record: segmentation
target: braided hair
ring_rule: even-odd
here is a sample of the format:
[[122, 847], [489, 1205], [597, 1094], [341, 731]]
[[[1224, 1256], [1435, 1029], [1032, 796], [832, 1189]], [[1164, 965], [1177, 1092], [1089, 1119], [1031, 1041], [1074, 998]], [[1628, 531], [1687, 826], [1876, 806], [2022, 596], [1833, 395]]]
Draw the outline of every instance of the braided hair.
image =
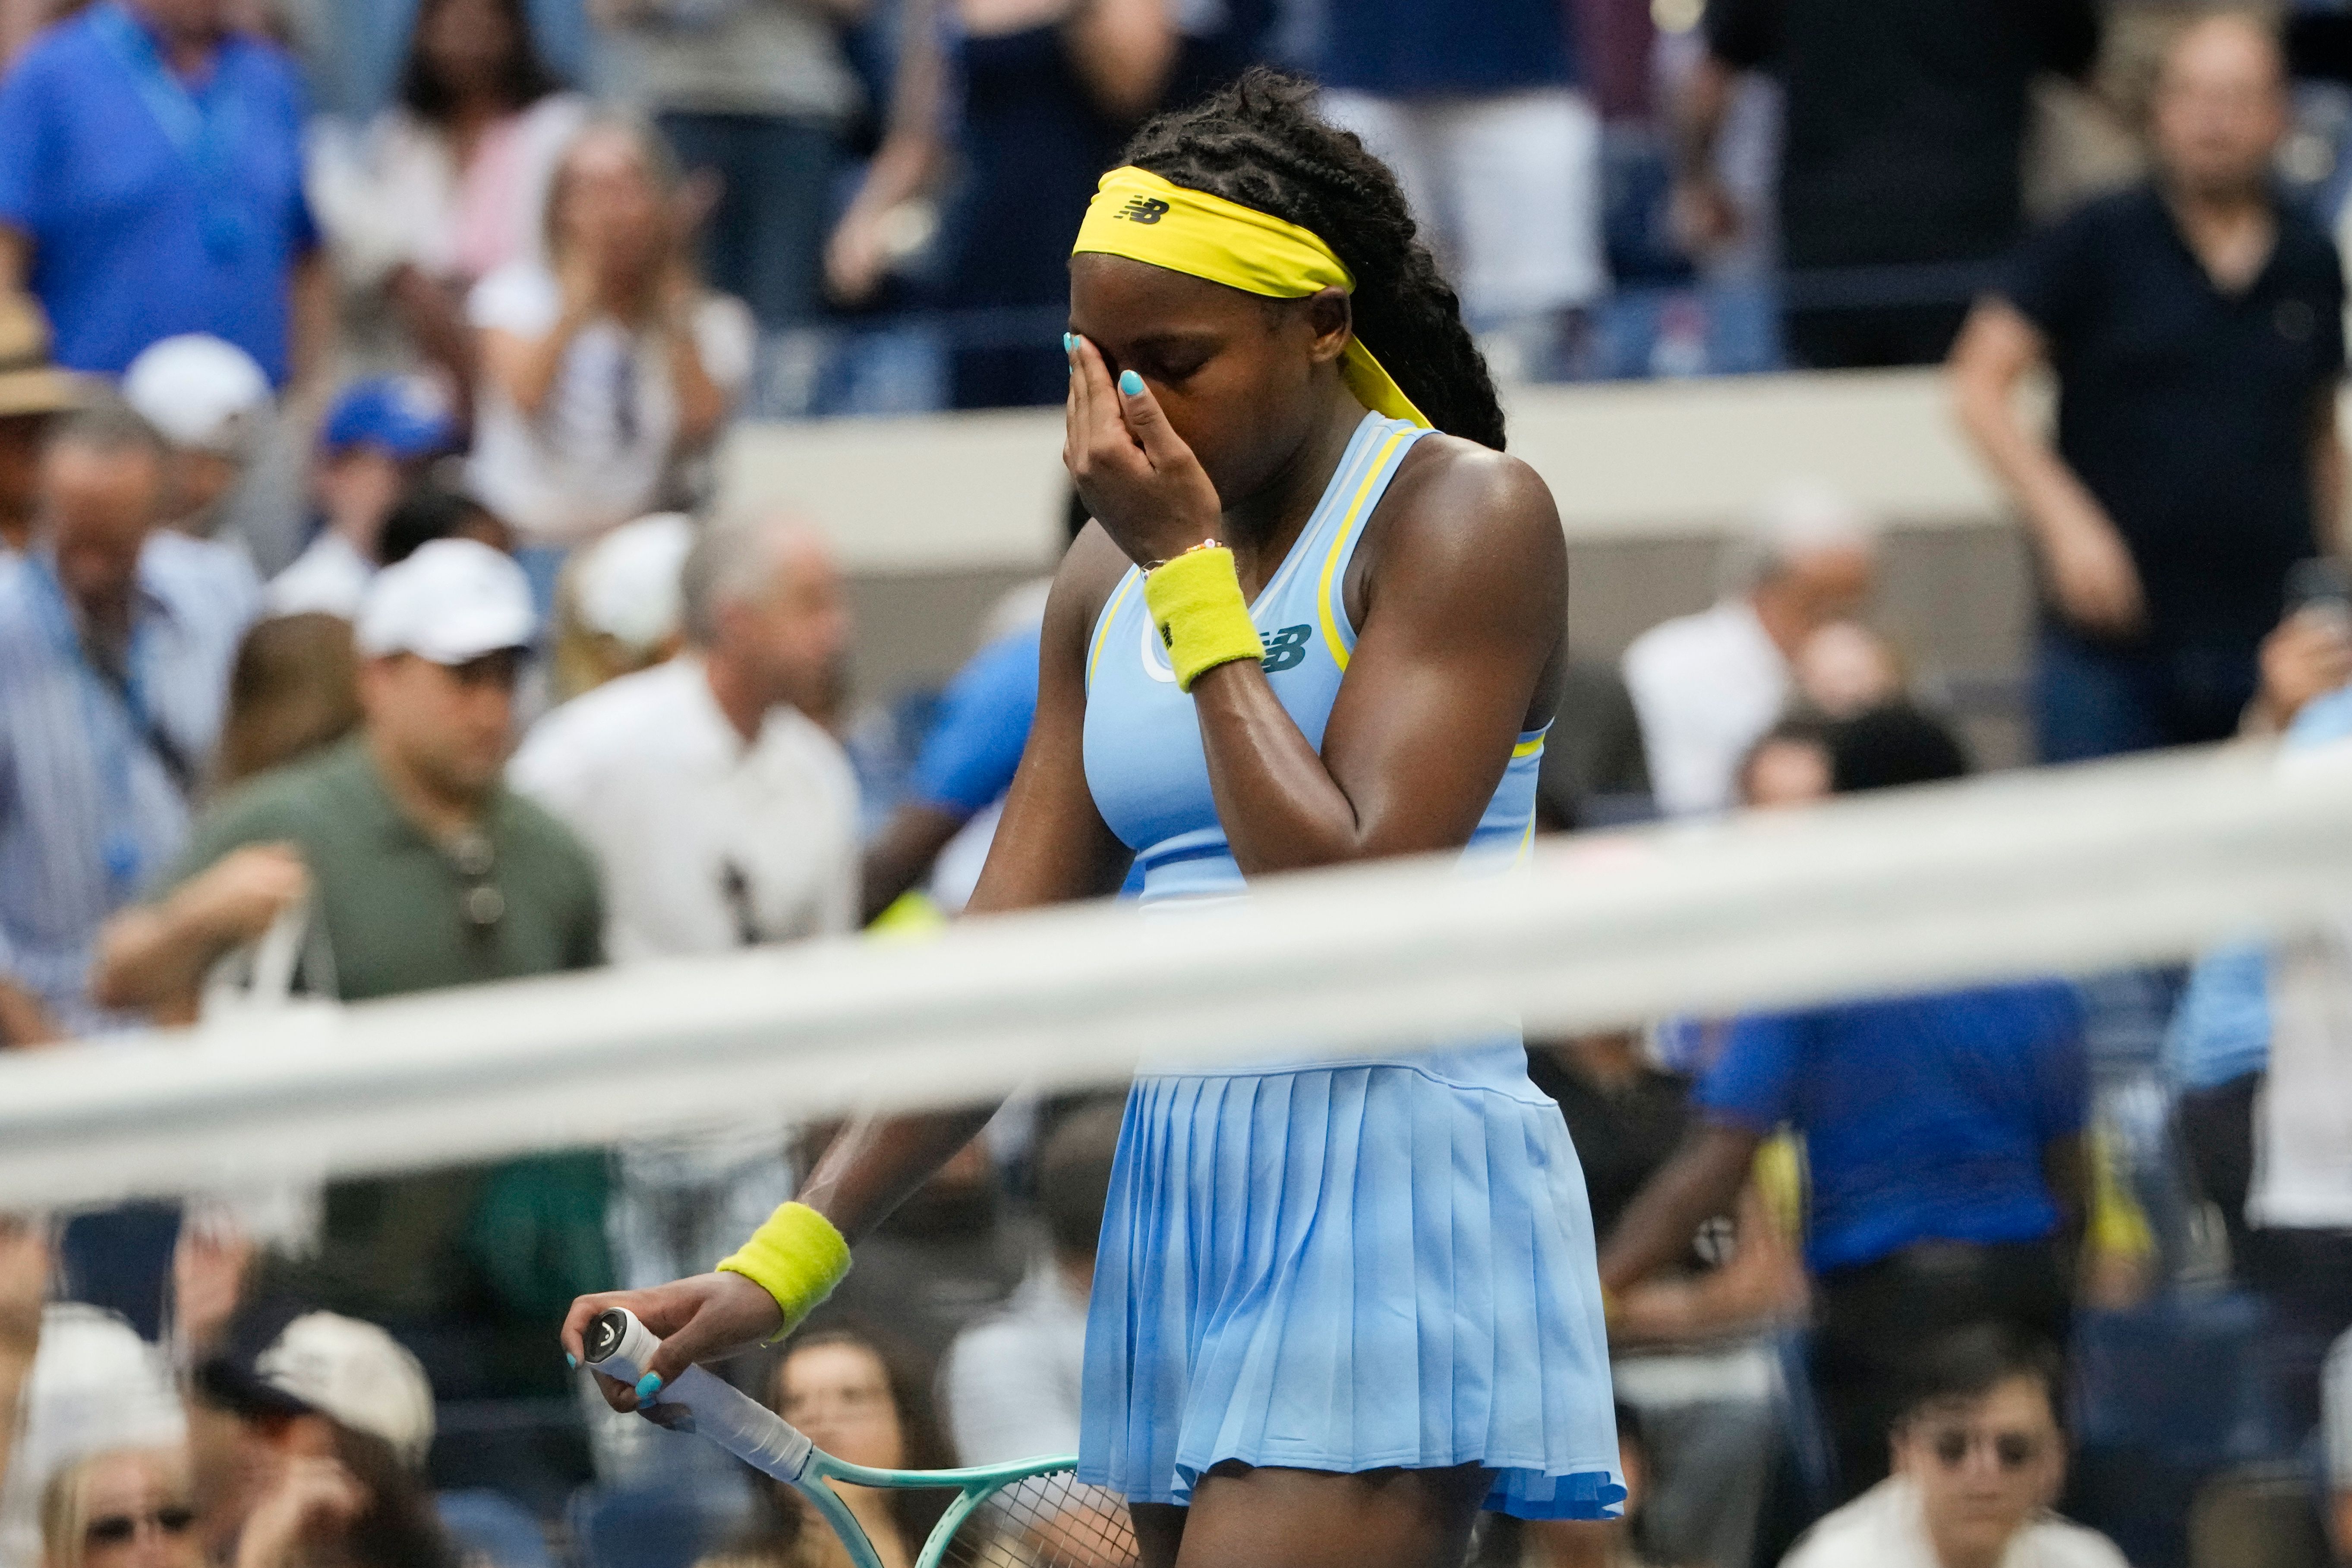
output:
[[1128, 145], [1122, 161], [1178, 183], [1277, 216], [1320, 235], [1357, 279], [1351, 303], [1356, 330], [1437, 428], [1499, 451], [1505, 444], [1504, 419], [1487, 368], [1462, 320], [1458, 298], [1423, 242], [1396, 177], [1353, 133], [1328, 124], [1315, 112], [1311, 82], [1255, 67], [1232, 84], [1189, 109], [1160, 116], [1143, 127]]

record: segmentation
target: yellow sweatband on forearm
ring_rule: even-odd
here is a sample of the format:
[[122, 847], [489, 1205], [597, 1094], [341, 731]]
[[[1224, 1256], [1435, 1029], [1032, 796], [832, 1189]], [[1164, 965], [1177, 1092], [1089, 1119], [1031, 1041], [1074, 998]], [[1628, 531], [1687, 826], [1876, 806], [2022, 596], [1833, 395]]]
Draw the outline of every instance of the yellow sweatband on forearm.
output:
[[790, 1333], [829, 1296], [850, 1268], [850, 1248], [839, 1230], [823, 1215], [804, 1203], [788, 1202], [780, 1206], [742, 1247], [716, 1266], [719, 1270], [738, 1273], [761, 1286], [774, 1299], [782, 1313], [782, 1324], [774, 1339]]
[[1180, 690], [1188, 693], [1195, 680], [1209, 669], [1227, 663], [1265, 658], [1264, 645], [1241, 590], [1233, 552], [1223, 546], [1192, 549], [1151, 570], [1143, 580], [1146, 604], [1167, 651]]

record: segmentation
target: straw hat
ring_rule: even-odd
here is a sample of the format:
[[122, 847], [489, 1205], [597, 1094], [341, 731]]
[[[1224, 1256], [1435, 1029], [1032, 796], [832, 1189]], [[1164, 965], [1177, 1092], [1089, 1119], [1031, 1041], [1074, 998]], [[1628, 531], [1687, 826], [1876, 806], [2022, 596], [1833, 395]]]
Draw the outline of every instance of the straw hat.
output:
[[0, 418], [66, 413], [80, 407], [88, 398], [85, 379], [50, 365], [48, 324], [36, 300], [21, 293], [0, 293]]

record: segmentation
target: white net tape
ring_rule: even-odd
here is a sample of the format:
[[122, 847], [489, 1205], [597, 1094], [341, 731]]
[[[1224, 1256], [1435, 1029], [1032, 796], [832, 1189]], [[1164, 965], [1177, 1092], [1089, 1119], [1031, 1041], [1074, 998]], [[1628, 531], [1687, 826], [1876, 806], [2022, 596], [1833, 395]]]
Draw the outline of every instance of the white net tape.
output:
[[941, 1106], [1032, 1086], [1117, 1082], [1140, 1054], [1202, 1062], [1263, 1053], [1345, 1055], [1473, 1032], [1511, 1015], [1545, 1032], [2187, 956], [2224, 936], [2306, 929], [2352, 896], [2352, 746], [2281, 762], [2259, 747], [1985, 779], [1739, 821], [1538, 844], [1527, 874], [1497, 882], [1462, 878], [1444, 857], [1265, 880], [1250, 901], [1211, 917], [1152, 920], [1101, 904], [973, 922], [922, 946], [839, 942], [488, 987], [343, 1008], [302, 1008], [185, 1034], [159, 1033], [0, 1061], [0, 1204], [22, 1207], [482, 1159], [728, 1122]]

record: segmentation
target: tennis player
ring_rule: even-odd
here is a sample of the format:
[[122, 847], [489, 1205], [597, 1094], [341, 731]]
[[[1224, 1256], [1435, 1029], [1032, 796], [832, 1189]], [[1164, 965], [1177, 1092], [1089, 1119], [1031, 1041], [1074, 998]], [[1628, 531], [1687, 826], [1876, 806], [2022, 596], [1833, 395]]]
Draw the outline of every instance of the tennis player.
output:
[[[1147, 911], [1181, 915], [1238, 899], [1254, 875], [1423, 852], [1460, 851], [1470, 872], [1500, 873], [1524, 855], [1564, 647], [1565, 549], [1552, 498], [1532, 470], [1502, 454], [1504, 423], [1490, 381], [1388, 169], [1312, 113], [1306, 85], [1258, 72], [1197, 108], [1150, 124], [1100, 185], [1074, 246], [1065, 459], [1095, 520], [1066, 556], [1046, 611], [1037, 717], [972, 909], [1012, 910], [1108, 894], [1139, 862]], [[1481, 1507], [1535, 1519], [1612, 1517], [1621, 1498], [1602, 1314], [1584, 1184], [1559, 1111], [1529, 1083], [1517, 1034], [1504, 1031], [1403, 1056], [1286, 1063], [1279, 1040], [1245, 1070], [1146, 1069], [1130, 1095], [1099, 1249], [1087, 1343], [1080, 1478], [1128, 1497], [1147, 1564], [1458, 1564]], [[604, 1385], [616, 1408], [648, 1406], [687, 1364], [780, 1334], [831, 1291], [858, 1239], [979, 1129], [985, 1112], [889, 1119], [836, 1143], [803, 1193], [711, 1275], [575, 1302], [562, 1334], [572, 1354], [595, 1312], [626, 1305], [667, 1343], [639, 1386]]]

